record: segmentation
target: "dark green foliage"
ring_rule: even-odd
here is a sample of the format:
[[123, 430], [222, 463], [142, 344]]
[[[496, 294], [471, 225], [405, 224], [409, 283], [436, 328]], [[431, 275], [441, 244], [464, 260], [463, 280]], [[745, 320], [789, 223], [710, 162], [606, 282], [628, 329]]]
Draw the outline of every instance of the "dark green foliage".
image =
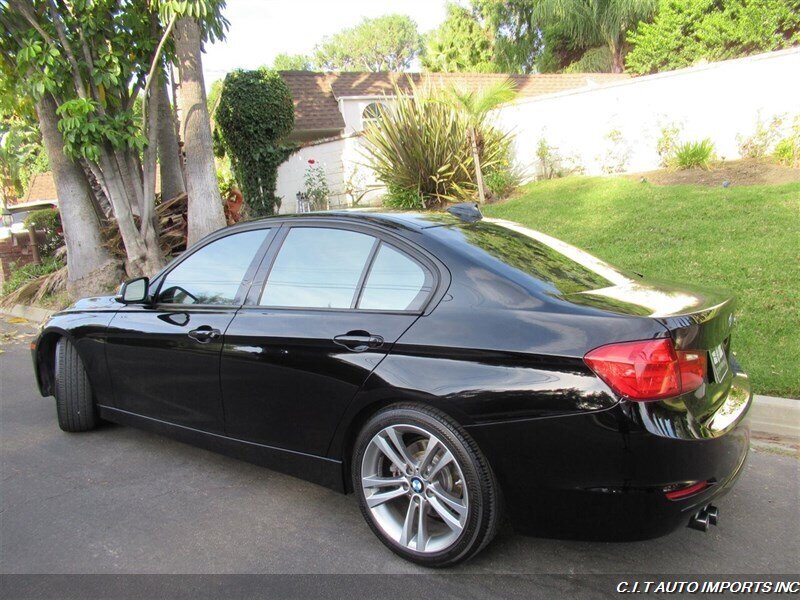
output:
[[46, 239], [39, 247], [40, 254], [43, 258], [51, 256], [65, 243], [61, 231], [61, 220], [60, 215], [57, 209], [52, 209], [44, 209], [31, 212], [25, 219], [25, 225], [28, 229], [32, 227], [35, 231], [44, 231], [46, 235]]
[[627, 37], [632, 47], [626, 58], [627, 69], [635, 73], [644, 74], [690, 66], [701, 60], [718, 61], [784, 48], [800, 43], [800, 0], [678, 0], [662, 0], [654, 22], [641, 25]]
[[240, 184], [243, 195], [253, 217], [275, 214], [280, 205], [280, 199], [275, 194], [278, 166], [288, 158], [296, 147], [284, 141], [294, 128], [294, 111], [292, 97], [287, 85], [276, 71], [262, 68], [254, 71], [236, 70], [226, 75], [215, 116], [221, 146], [230, 157], [236, 178]]

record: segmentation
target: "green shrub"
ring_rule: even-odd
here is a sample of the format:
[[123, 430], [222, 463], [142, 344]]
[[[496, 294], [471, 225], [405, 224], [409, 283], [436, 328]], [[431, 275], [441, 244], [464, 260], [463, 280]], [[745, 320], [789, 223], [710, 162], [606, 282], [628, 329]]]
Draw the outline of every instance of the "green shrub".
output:
[[24, 223], [26, 228], [30, 229], [31, 227], [36, 231], [45, 231], [45, 241], [39, 244], [39, 250], [41, 258], [51, 257], [65, 243], [61, 231], [61, 222], [60, 215], [57, 209], [53, 208], [33, 211], [27, 216]]
[[330, 189], [324, 167], [320, 164], [316, 164], [315, 159], [310, 159], [304, 175], [304, 192], [306, 197], [311, 203], [314, 210], [325, 210], [328, 206], [328, 200], [330, 193]]
[[[443, 203], [471, 198], [476, 194], [475, 171], [470, 141], [467, 134], [472, 122], [464, 112], [453, 106], [451, 99], [441, 92], [417, 89], [412, 94], [397, 92], [397, 98], [383, 113], [382, 118], [369, 124], [364, 132], [365, 150], [377, 177], [391, 190], [417, 191], [426, 209]], [[484, 173], [492, 172], [510, 153], [510, 137], [489, 125], [484, 124], [478, 131], [481, 165]], [[403, 192], [400, 197], [408, 198]]]
[[670, 166], [680, 170], [692, 168], [700, 168], [708, 170], [712, 161], [715, 160], [715, 156], [714, 145], [710, 139], [705, 139], [698, 142], [688, 142], [680, 144], [676, 147], [674, 155], [670, 161]]
[[663, 168], [669, 166], [670, 160], [674, 157], [679, 141], [680, 128], [677, 124], [673, 123], [662, 127], [659, 139], [657, 139], [656, 150], [660, 158], [660, 164]]
[[278, 166], [288, 158], [295, 149], [294, 145], [284, 142], [294, 127], [294, 112], [292, 96], [287, 85], [277, 72], [262, 68], [254, 71], [235, 70], [226, 76], [215, 115], [219, 136], [217, 152], [221, 149], [230, 156], [232, 167], [252, 217], [274, 214], [280, 206], [280, 198], [275, 196]]
[[383, 199], [383, 205], [391, 208], [407, 210], [423, 210], [426, 208], [425, 199], [417, 188], [399, 188], [390, 184], [387, 188], [387, 193]]
[[484, 182], [493, 199], [498, 199], [506, 197], [520, 185], [521, 179], [518, 173], [513, 170], [510, 166], [493, 171], [485, 175]]
[[3, 285], [2, 293], [5, 295], [12, 293], [30, 281], [42, 276], [47, 275], [56, 271], [64, 266], [63, 262], [55, 257], [43, 258], [41, 265], [29, 264], [18, 268], [12, 267], [10, 275]]
[[780, 163], [790, 167], [800, 168], [800, 116], [795, 118], [791, 134], [780, 140], [775, 146], [774, 156]]
[[736, 138], [739, 149], [740, 156], [743, 158], [761, 158], [767, 156], [779, 137], [783, 123], [783, 117], [775, 114], [769, 122], [765, 123], [759, 116], [757, 120], [755, 131], [749, 136], [737, 134]]

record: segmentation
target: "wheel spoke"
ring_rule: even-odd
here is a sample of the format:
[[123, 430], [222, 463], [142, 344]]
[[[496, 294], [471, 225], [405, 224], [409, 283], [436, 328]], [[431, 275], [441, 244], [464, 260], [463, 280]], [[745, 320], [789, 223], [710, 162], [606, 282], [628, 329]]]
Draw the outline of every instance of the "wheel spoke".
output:
[[379, 435], [374, 438], [374, 442], [381, 451], [401, 473], [405, 473], [407, 469], [407, 465], [403, 460], [391, 446], [386, 439], [380, 435]]
[[413, 468], [415, 464], [415, 462], [408, 454], [406, 446], [396, 428], [390, 426], [386, 431], [388, 437], [391, 441], [399, 455], [407, 466]]
[[434, 437], [430, 437], [423, 455], [419, 463], [419, 470], [421, 474], [424, 474], [425, 469], [427, 468], [441, 446], [439, 441]]
[[438, 489], [432, 485], [428, 489], [444, 504], [458, 514], [460, 520], [462, 518], [467, 514], [467, 506], [456, 498], [445, 492]]
[[416, 541], [416, 551], [424, 551], [428, 541], [427, 518], [425, 509], [426, 507], [426, 500], [421, 497], [419, 502], [418, 521]]
[[406, 480], [402, 477], [390, 477], [366, 476], [361, 478], [363, 487], [378, 487], [401, 486]]
[[425, 476], [430, 480], [432, 480], [437, 476], [441, 469], [450, 463], [454, 460], [454, 458], [450, 451], [445, 449], [442, 455], [433, 467], [430, 472], [430, 473]]
[[453, 531], [458, 532], [462, 531], [463, 527], [459, 520], [439, 501], [438, 497], [435, 496], [428, 499], [428, 501], [432, 507], [436, 512]]
[[404, 522], [400, 539], [400, 544], [404, 546], [408, 546], [412, 538], [415, 520], [417, 505], [414, 499], [410, 499]]
[[383, 492], [374, 493], [365, 499], [370, 508], [374, 508], [388, 501], [406, 494], [406, 491], [401, 487]]

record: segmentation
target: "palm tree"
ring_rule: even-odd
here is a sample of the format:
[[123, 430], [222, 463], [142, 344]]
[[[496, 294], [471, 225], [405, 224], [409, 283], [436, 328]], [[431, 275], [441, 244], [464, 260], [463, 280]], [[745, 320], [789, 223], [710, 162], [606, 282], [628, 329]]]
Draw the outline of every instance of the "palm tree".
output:
[[502, 104], [511, 101], [516, 95], [515, 84], [509, 79], [505, 79], [476, 90], [467, 90], [452, 86], [448, 89], [450, 102], [459, 110], [463, 111], [467, 118], [468, 128], [467, 134], [470, 141], [475, 168], [476, 180], [480, 202], [484, 204], [486, 194], [483, 181], [479, 150], [482, 140], [482, 133], [490, 112]]
[[607, 46], [612, 58], [613, 72], [622, 73], [624, 69], [624, 54], [625, 38], [628, 31], [641, 21], [648, 20], [656, 13], [658, 0], [541, 0], [535, 10], [539, 18], [545, 22], [558, 23], [565, 28], [567, 34], [579, 46], [587, 47], [602, 44]]

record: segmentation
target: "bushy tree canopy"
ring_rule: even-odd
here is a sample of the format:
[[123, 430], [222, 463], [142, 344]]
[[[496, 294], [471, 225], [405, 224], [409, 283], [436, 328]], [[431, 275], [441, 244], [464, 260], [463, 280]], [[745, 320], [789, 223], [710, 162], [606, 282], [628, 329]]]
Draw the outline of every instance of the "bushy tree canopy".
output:
[[490, 31], [468, 9], [453, 3], [447, 5], [447, 17], [441, 25], [427, 36], [422, 62], [426, 70], [437, 72], [459, 72], [463, 71], [480, 72], [494, 72], [499, 69], [495, 61], [494, 38]]
[[342, 31], [324, 40], [315, 48], [313, 60], [314, 68], [329, 71], [407, 71], [420, 49], [420, 38], [416, 23], [405, 15], [386, 15], [372, 19], [364, 19], [359, 25]]
[[779, 49], [800, 43], [800, 0], [661, 0], [658, 13], [653, 23], [641, 25], [627, 37], [632, 49], [626, 59], [626, 67], [635, 73], [644, 74], [689, 66], [701, 60], [716, 61]]
[[278, 71], [284, 70], [288, 71], [292, 70], [303, 71], [311, 70], [311, 60], [307, 55], [295, 54], [279, 53], [273, 61], [272, 68]]

